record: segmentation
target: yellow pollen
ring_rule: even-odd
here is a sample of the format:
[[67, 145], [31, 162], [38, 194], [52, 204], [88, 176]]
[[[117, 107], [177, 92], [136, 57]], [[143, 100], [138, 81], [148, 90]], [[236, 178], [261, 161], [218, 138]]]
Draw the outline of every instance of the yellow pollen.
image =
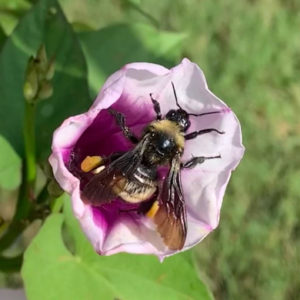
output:
[[81, 170], [84, 172], [89, 172], [99, 166], [100, 166], [103, 161], [102, 157], [100, 156], [88, 156], [82, 161], [81, 166]]
[[152, 205], [150, 209], [147, 213], [146, 216], [150, 218], [153, 218], [156, 214], [159, 208], [159, 204], [158, 201], [155, 201]]

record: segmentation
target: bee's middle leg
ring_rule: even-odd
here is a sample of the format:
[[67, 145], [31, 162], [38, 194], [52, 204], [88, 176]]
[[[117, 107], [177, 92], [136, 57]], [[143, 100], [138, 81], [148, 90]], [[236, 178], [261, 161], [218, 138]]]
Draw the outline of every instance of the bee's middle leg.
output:
[[221, 158], [221, 155], [217, 155], [219, 156], [212, 156], [208, 157], [202, 156], [198, 157], [194, 157], [186, 162], [185, 163], [181, 163], [181, 168], [193, 168], [198, 164], [202, 164], [205, 160], [212, 159], [216, 159]]
[[120, 127], [125, 137], [130, 140], [133, 144], [137, 144], [139, 141], [139, 140], [126, 124], [126, 120], [124, 115], [121, 113], [112, 109], [109, 109], [110, 114], [114, 117], [117, 123]]
[[212, 128], [207, 128], [209, 129], [198, 130], [200, 131], [195, 131], [185, 135], [185, 137], [184, 135], [185, 140], [190, 140], [196, 138], [197, 136], [212, 132], [215, 132], [219, 134], [223, 134], [225, 133], [224, 131], [220, 131], [216, 129]]

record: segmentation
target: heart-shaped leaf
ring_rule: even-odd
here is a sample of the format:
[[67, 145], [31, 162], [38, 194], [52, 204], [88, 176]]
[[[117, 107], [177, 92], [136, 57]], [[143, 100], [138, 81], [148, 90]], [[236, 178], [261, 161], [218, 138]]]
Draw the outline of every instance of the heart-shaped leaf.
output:
[[[186, 299], [212, 299], [204, 284], [200, 281], [189, 259], [187, 259], [188, 254], [179, 254], [167, 259], [161, 264], [155, 256], [120, 254], [107, 257], [102, 257], [96, 254], [87, 240], [83, 235], [67, 204], [65, 208], [67, 212], [65, 216], [68, 230], [71, 231], [71, 236], [76, 237], [75, 253], [71, 253], [64, 244], [61, 233], [64, 216], [59, 214], [54, 214], [48, 218], [45, 224], [26, 251], [22, 273], [24, 279], [27, 296], [29, 300], [39, 300], [62, 299], [66, 300], [97, 299], [147, 300], [160, 299], [181, 300]], [[68, 196], [65, 203], [69, 202]]]

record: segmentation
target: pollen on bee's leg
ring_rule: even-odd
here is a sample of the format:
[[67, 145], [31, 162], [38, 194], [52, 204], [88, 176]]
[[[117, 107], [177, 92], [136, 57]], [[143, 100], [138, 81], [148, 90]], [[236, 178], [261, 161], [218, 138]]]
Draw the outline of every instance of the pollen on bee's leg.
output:
[[100, 156], [87, 156], [81, 163], [81, 170], [84, 172], [89, 172], [94, 169], [100, 166], [103, 162], [103, 158]]
[[150, 218], [154, 218], [154, 217], [156, 214], [159, 208], [159, 204], [158, 201], [154, 201], [154, 202], [149, 210], [146, 214], [146, 216]]

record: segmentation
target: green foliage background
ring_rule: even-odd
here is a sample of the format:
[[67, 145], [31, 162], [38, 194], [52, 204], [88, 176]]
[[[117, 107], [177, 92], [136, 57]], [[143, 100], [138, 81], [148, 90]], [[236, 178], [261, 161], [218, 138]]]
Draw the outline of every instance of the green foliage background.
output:
[[[149, 61], [161, 63], [170, 68], [185, 56], [199, 64], [205, 73], [210, 89], [232, 108], [241, 122], [246, 153], [242, 163], [233, 174], [224, 201], [219, 228], [194, 249], [199, 273], [212, 290], [216, 299], [298, 299], [300, 292], [300, 220], [300, 189], [299, 185], [300, 169], [300, 141], [299, 137], [300, 129], [299, 113], [300, 107], [300, 41], [299, 37], [300, 19], [300, 3], [295, 0], [282, 1], [278, 0], [244, 1], [222, 0], [217, 1], [203, 0], [164, 0], [116, 0], [112, 1], [96, 0], [59, 0], [62, 10], [75, 31], [75, 36], [83, 52], [87, 65], [89, 93], [82, 79], [85, 75], [72, 70], [64, 75], [69, 84], [75, 79], [80, 81], [84, 91], [80, 90], [86, 102], [77, 110], [87, 107], [105, 78], [124, 64], [131, 61]], [[24, 0], [0, 1], [0, 75], [4, 68], [3, 53], [11, 54], [4, 42], [13, 29], [31, 7], [32, 3]], [[1, 132], [17, 150], [21, 143], [12, 135], [6, 135], [3, 126]], [[60, 217], [53, 215], [46, 225], [54, 223], [58, 226]], [[2, 166], [0, 157], [0, 186], [7, 187], [2, 175]], [[40, 157], [46, 156], [49, 140], [45, 141]], [[58, 87], [61, 99], [68, 96], [63, 87]], [[36, 238], [42, 240], [47, 229], [45, 226]], [[17, 168], [19, 162], [13, 153], [11, 156]], [[53, 128], [61, 119], [57, 118], [50, 124]], [[20, 175], [17, 171], [13, 182], [18, 182]], [[39, 42], [26, 38], [26, 42], [35, 44]], [[30, 264], [22, 272], [29, 272]], [[189, 299], [199, 299], [191, 294]], [[25, 64], [26, 59], [18, 56]], [[133, 299], [126, 293], [126, 299]], [[5, 86], [0, 92], [5, 94]], [[81, 67], [81, 61], [75, 63]], [[62, 79], [57, 78], [57, 85]]]

